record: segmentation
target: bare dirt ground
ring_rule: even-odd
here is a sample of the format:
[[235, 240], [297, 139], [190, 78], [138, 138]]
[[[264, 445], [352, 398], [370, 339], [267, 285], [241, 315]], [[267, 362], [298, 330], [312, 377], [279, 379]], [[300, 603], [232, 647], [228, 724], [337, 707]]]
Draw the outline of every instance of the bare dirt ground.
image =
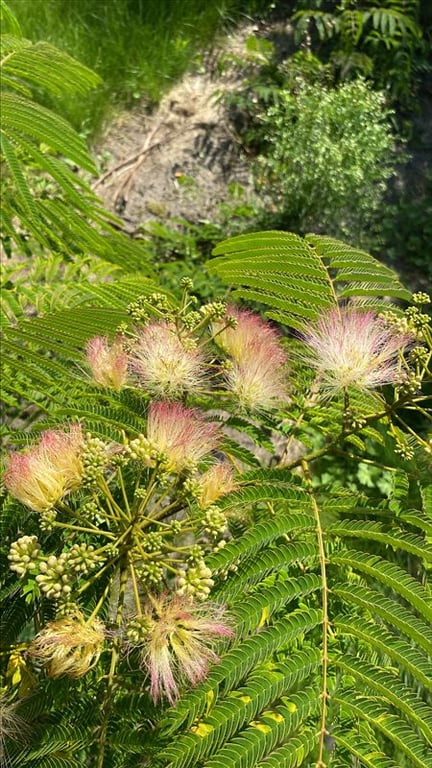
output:
[[[240, 88], [250, 64], [240, 62], [248, 36], [256, 34], [257, 27], [250, 25], [228, 38], [217, 55], [209, 55], [199, 71], [186, 75], [164, 98], [156, 111], [149, 115], [143, 107], [118, 116], [111, 125], [97, 150], [99, 154], [107, 154], [111, 157], [107, 171], [94, 183], [94, 189], [108, 207], [122, 218], [126, 230], [133, 234], [141, 224], [151, 221], [169, 222], [171, 218], [180, 217], [196, 223], [202, 220], [214, 220], [219, 204], [231, 200], [230, 191], [233, 183], [241, 185], [246, 196], [253, 193], [250, 165], [242, 150], [229, 115], [229, 109], [222, 97], [224, 93]], [[227, 70], [221, 72], [217, 65], [223, 59]]]

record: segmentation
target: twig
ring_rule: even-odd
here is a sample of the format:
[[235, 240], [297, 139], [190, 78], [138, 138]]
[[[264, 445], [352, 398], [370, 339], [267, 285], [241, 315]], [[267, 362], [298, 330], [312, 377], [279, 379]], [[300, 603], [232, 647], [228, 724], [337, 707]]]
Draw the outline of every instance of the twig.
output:
[[106, 171], [103, 175], [96, 180], [92, 186], [93, 191], [107, 180], [108, 178], [116, 172], [127, 168], [130, 164], [138, 162], [142, 154], [151, 151], [154, 147], [159, 145], [161, 143], [157, 141], [155, 145], [149, 146], [152, 139], [161, 127], [165, 119], [165, 115], [162, 120], [161, 118], [147, 136], [143, 145], [139, 151], [134, 153]]

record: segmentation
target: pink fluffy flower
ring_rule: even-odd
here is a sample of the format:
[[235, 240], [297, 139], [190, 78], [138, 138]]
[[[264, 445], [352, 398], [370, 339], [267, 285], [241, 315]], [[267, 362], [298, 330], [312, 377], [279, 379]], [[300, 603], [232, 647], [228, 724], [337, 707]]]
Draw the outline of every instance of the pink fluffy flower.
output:
[[159, 402], [153, 402], [149, 409], [147, 429], [147, 438], [155, 448], [167, 457], [167, 470], [175, 472], [194, 469], [201, 459], [217, 447], [219, 427], [217, 423], [206, 421], [203, 415], [194, 409], [188, 409], [177, 403]]
[[145, 388], [157, 395], [169, 398], [180, 398], [184, 392], [196, 391], [202, 384], [204, 375], [204, 362], [202, 354], [190, 337], [184, 338], [180, 337], [175, 325], [163, 321], [150, 323], [139, 332], [131, 356], [131, 368], [137, 375]]
[[226, 372], [226, 382], [229, 389], [233, 392], [242, 408], [251, 411], [264, 409], [265, 410], [277, 407], [287, 400], [287, 371], [279, 350], [266, 349], [259, 344], [251, 343], [244, 352], [243, 359], [233, 362]]
[[[248, 410], [270, 409], [276, 407], [287, 400], [287, 357], [281, 345], [279, 334], [258, 316], [250, 312], [230, 308], [227, 313], [238, 322], [235, 328], [228, 327], [215, 336], [215, 340], [232, 359], [231, 364], [227, 366], [226, 379], [228, 387], [234, 394], [242, 407]], [[215, 324], [215, 331], [219, 325], [224, 327], [220, 324]]]
[[333, 308], [301, 336], [306, 348], [301, 353], [302, 360], [317, 371], [321, 388], [330, 394], [347, 387], [353, 387], [361, 390], [374, 389], [381, 386], [400, 382], [404, 377], [399, 361], [399, 354], [413, 339], [408, 333], [397, 333], [386, 325], [383, 319], [372, 312], [363, 312], [348, 307], [343, 309]]
[[147, 633], [143, 643], [142, 654], [143, 663], [150, 675], [150, 692], [155, 703], [164, 695], [173, 705], [179, 696], [179, 684], [189, 681], [193, 686], [206, 678], [210, 664], [218, 662], [219, 658], [212, 646], [219, 637], [233, 637], [233, 631], [223, 620], [224, 609], [219, 606], [211, 606], [195, 605], [187, 598], [176, 596], [171, 598], [167, 597], [153, 598], [146, 608], [143, 616], [147, 629]]
[[107, 337], [96, 336], [89, 340], [86, 346], [86, 356], [94, 381], [102, 387], [111, 388], [119, 391], [125, 383], [127, 377], [128, 359], [123, 347], [120, 339], [116, 339], [110, 347]]
[[44, 432], [38, 445], [25, 453], [14, 453], [10, 455], [7, 469], [4, 478], [4, 485], [10, 493], [21, 502], [35, 511], [42, 512], [51, 508], [67, 493], [80, 487], [82, 479], [83, 469], [81, 458], [83, 443], [83, 435], [79, 425], [71, 425], [69, 432], [50, 430]]
[[223, 348], [225, 352], [235, 360], [242, 361], [245, 356], [249, 356], [249, 350], [255, 345], [267, 350], [282, 363], [286, 362], [286, 357], [280, 345], [280, 337], [276, 330], [254, 313], [231, 306], [227, 310], [227, 316], [235, 318], [236, 326], [226, 328], [217, 333], [225, 324], [225, 319], [215, 322], [213, 328], [217, 334], [215, 338], [216, 343]]

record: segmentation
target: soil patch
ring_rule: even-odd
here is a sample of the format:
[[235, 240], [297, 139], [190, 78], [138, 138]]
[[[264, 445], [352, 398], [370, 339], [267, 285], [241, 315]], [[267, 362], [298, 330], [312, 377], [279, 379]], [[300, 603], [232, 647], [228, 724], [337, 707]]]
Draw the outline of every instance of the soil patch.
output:
[[[258, 27], [250, 25], [228, 38], [216, 58], [214, 54], [207, 57], [199, 72], [186, 75], [164, 98], [155, 112], [149, 115], [143, 106], [130, 113], [120, 115], [111, 125], [97, 150], [99, 154], [108, 153], [112, 159], [107, 170], [94, 184], [94, 189], [108, 207], [122, 218], [126, 231], [133, 233], [144, 223], [151, 221], [165, 221], [181, 217], [195, 223], [204, 220], [215, 220], [220, 203], [231, 201], [233, 185], [241, 185], [246, 197], [253, 192], [250, 165], [237, 138], [223, 94], [240, 88], [250, 66], [246, 60], [242, 66], [246, 38], [258, 32]], [[230, 65], [227, 71], [221, 73], [217, 63], [229, 59]]]

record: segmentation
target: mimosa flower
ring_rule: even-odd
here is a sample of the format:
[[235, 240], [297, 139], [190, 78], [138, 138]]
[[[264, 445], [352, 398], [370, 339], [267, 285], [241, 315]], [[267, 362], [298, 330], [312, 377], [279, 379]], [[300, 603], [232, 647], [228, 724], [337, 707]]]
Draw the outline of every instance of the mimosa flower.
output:
[[202, 384], [204, 375], [203, 362], [203, 356], [191, 338], [181, 339], [175, 325], [165, 322], [155, 322], [149, 324], [140, 331], [131, 354], [131, 369], [135, 372], [145, 388], [158, 395], [169, 398], [180, 398], [184, 392], [197, 390]]
[[306, 348], [301, 353], [301, 359], [318, 372], [320, 388], [329, 394], [347, 387], [353, 387], [361, 390], [374, 389], [383, 385], [400, 383], [405, 377], [399, 362], [399, 354], [414, 338], [408, 333], [400, 333], [388, 327], [383, 319], [372, 312], [362, 312], [349, 307], [342, 309], [332, 309], [301, 336]]
[[162, 454], [166, 455], [168, 471], [177, 472], [194, 469], [201, 459], [217, 447], [219, 426], [217, 423], [206, 421], [203, 415], [194, 409], [188, 409], [179, 404], [163, 402], [153, 402], [149, 409], [147, 428], [147, 437], [151, 444]]
[[233, 471], [230, 465], [220, 462], [221, 463], [215, 464], [198, 479], [199, 489], [197, 501], [199, 506], [203, 509], [212, 505], [220, 498], [235, 489], [236, 485], [233, 475]]
[[[287, 357], [281, 346], [279, 334], [267, 323], [250, 312], [229, 308], [228, 315], [236, 319], [236, 327], [228, 327], [216, 335], [215, 340], [233, 360], [226, 367], [226, 380], [228, 387], [236, 396], [241, 406], [247, 410], [254, 410], [274, 408], [287, 399]], [[213, 325], [214, 331], [223, 326], [222, 321]]]
[[233, 636], [233, 631], [223, 620], [224, 611], [222, 607], [195, 605], [187, 598], [176, 596], [172, 598], [165, 597], [155, 598], [146, 607], [142, 619], [146, 629], [142, 645], [142, 659], [150, 677], [150, 693], [155, 703], [164, 695], [173, 705], [179, 696], [179, 685], [188, 681], [194, 685], [205, 679], [211, 663], [216, 663], [220, 660], [213, 647], [217, 638], [224, 637], [228, 638]]
[[9, 740], [16, 742], [26, 742], [30, 732], [29, 725], [18, 713], [20, 703], [20, 699], [13, 701], [8, 699], [6, 690], [0, 694], [0, 765], [7, 767], [13, 765], [9, 760], [6, 745]]
[[43, 433], [39, 444], [25, 453], [14, 453], [10, 455], [7, 469], [4, 478], [5, 487], [13, 496], [36, 512], [43, 512], [53, 507], [64, 495], [80, 487], [82, 481], [83, 467], [81, 457], [83, 445], [83, 435], [79, 425], [71, 425], [69, 432], [50, 430]]
[[285, 365], [286, 359], [282, 359], [280, 351], [271, 348], [267, 349], [251, 342], [247, 348], [242, 359], [234, 362], [227, 368], [225, 376], [227, 385], [236, 397], [240, 405], [248, 411], [276, 408], [288, 399], [287, 390], [287, 370]]
[[102, 387], [111, 388], [119, 391], [125, 383], [127, 377], [128, 363], [128, 357], [124, 350], [120, 339], [116, 339], [110, 347], [107, 337], [96, 336], [89, 340], [86, 346], [86, 356], [94, 381]]
[[29, 649], [30, 654], [45, 664], [49, 677], [56, 678], [66, 676], [73, 678], [78, 678], [86, 674], [98, 661], [104, 642], [104, 625], [98, 618], [88, 623], [81, 614], [76, 614], [51, 622], [36, 636]]
[[228, 327], [221, 331], [225, 323], [224, 319], [213, 324], [213, 330], [216, 334], [215, 342], [229, 355], [236, 361], [241, 362], [246, 358], [250, 360], [252, 348], [266, 350], [269, 356], [273, 357], [273, 366], [277, 360], [279, 365], [286, 363], [286, 356], [280, 345], [280, 337], [276, 330], [258, 316], [248, 311], [240, 310], [235, 307], [228, 307], [227, 316], [234, 318], [236, 322], [235, 327]]

